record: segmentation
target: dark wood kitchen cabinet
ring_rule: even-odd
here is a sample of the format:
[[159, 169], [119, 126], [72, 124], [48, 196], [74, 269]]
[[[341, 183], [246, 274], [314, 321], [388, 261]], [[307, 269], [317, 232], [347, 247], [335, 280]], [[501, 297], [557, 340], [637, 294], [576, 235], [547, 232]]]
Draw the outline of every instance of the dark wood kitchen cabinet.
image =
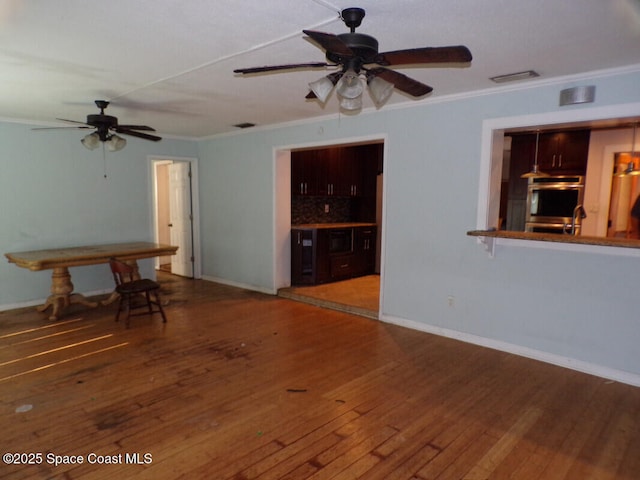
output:
[[[291, 232], [291, 277], [292, 285], [310, 285], [326, 283], [366, 275], [373, 274], [375, 270], [376, 246], [376, 226], [367, 224], [362, 226], [357, 225], [346, 227], [342, 226], [333, 228], [329, 225], [322, 228], [293, 228]], [[351, 247], [336, 253], [331, 252], [331, 239], [332, 231], [342, 232], [349, 229], [352, 240]]]
[[292, 152], [291, 161], [291, 186], [293, 195], [311, 195], [349, 197], [375, 196], [376, 190], [376, 177], [379, 171], [382, 157], [382, 144], [367, 145], [344, 147], [336, 147]]
[[292, 153], [291, 172], [291, 187], [292, 195], [319, 195], [319, 181], [320, 183], [319, 172], [321, 169], [321, 160], [318, 156], [317, 150], [305, 150]]
[[590, 130], [575, 130], [571, 131], [546, 132], [540, 134], [539, 150], [538, 157], [538, 163], [541, 170], [552, 175], [585, 175], [589, 148], [590, 134]]

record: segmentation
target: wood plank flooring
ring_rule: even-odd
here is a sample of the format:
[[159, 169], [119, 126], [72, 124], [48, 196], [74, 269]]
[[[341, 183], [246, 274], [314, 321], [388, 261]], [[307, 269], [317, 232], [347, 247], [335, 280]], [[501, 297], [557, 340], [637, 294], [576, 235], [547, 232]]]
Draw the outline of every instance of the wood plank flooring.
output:
[[[133, 317], [130, 329], [114, 321], [115, 306], [88, 309], [78, 306], [55, 324], [31, 308], [0, 313], [0, 452], [27, 453], [17, 460], [33, 460], [33, 465], [0, 465], [1, 479], [293, 479], [518, 479], [640, 479], [640, 389], [530, 360], [336, 311], [204, 281], [190, 280], [160, 273], [168, 321], [164, 326], [159, 317]], [[56, 454], [62, 462], [79, 455], [83, 464], [52, 464]]]

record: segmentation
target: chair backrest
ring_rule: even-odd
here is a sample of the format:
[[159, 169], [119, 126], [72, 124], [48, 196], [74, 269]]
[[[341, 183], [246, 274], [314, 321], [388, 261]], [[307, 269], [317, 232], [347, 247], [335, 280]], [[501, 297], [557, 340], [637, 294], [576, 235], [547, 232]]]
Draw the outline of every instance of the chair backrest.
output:
[[115, 258], [111, 258], [109, 262], [110, 266], [114, 279], [116, 285], [118, 286], [124, 283], [130, 282], [134, 280], [133, 276], [134, 270], [131, 266], [122, 261]]

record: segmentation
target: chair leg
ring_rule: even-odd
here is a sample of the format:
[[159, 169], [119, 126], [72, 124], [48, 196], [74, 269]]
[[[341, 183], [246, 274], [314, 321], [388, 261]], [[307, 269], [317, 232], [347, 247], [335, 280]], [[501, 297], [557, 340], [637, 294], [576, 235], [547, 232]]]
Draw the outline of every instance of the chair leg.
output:
[[158, 308], [163, 320], [163, 323], [166, 323], [167, 321], [161, 301], [160, 296], [158, 291], [156, 290], [154, 293], [155, 300], [157, 304]]
[[122, 310], [123, 304], [123, 297], [121, 294], [119, 297], [118, 303], [118, 307], [115, 319], [115, 323], [119, 321], [120, 314]]
[[129, 328], [130, 324], [130, 309], [131, 295], [129, 294], [123, 294], [122, 298], [124, 302], [124, 310], [126, 315], [125, 318], [125, 324], [126, 328]]

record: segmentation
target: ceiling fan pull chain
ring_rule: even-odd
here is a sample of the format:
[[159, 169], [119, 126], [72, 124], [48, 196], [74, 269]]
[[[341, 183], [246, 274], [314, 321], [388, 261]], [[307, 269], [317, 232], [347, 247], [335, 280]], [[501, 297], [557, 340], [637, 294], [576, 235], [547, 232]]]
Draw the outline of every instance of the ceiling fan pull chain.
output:
[[106, 165], [106, 154], [104, 142], [102, 142], [103, 164], [103, 175], [105, 179], [107, 178]]

